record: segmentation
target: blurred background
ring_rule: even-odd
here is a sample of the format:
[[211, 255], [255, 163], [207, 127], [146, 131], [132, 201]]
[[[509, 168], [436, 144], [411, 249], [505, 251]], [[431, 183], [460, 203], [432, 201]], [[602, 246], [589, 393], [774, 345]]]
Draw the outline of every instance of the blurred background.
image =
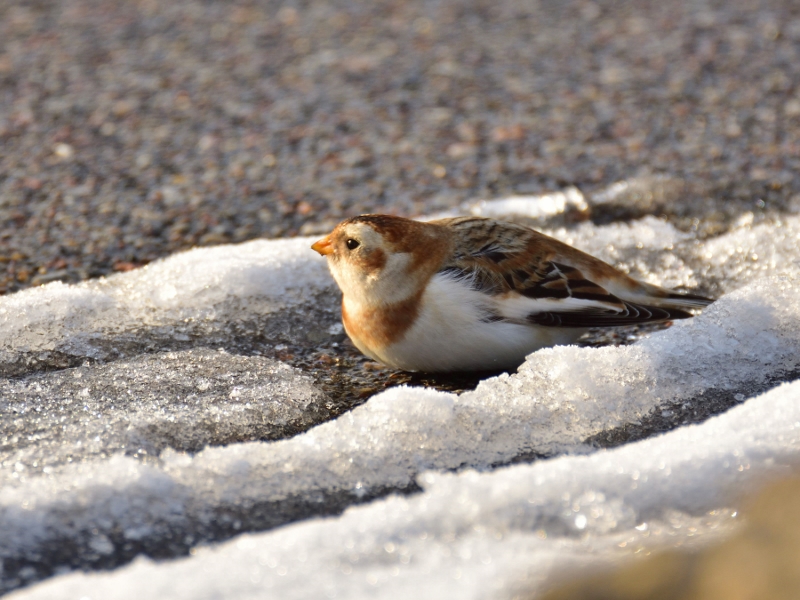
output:
[[322, 232], [345, 216], [376, 211], [412, 216], [455, 207], [467, 199], [544, 192], [576, 186], [588, 195], [616, 181], [656, 176], [673, 191], [649, 211], [663, 214], [684, 228], [724, 221], [748, 211], [758, 216], [798, 206], [800, 147], [800, 4], [791, 0], [623, 0], [528, 0], [308, 1], [4, 0], [0, 5], [0, 294], [55, 280], [73, 281], [131, 269], [186, 247]]

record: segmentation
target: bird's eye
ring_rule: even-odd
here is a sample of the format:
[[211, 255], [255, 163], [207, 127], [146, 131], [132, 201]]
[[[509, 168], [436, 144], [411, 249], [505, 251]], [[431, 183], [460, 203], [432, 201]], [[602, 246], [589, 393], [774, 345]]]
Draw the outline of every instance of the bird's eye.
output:
[[351, 238], [346, 240], [346, 245], [349, 250], [353, 250], [358, 247], [360, 246], [360, 242], [354, 239]]

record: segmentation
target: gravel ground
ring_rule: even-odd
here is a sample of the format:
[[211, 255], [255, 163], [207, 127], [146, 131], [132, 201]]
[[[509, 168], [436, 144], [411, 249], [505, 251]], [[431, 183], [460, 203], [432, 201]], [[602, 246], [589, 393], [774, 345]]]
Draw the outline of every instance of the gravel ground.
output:
[[587, 194], [620, 179], [663, 173], [683, 184], [681, 195], [664, 212], [696, 218], [784, 209], [797, 202], [800, 183], [800, 4], [791, 0], [655, 1], [472, 0], [239, 2], [128, 0], [4, 0], [0, 5], [0, 294], [55, 280], [75, 281], [135, 267], [183, 248], [322, 231], [345, 216], [371, 211], [412, 215], [454, 207], [469, 198], [552, 190], [575, 184]]

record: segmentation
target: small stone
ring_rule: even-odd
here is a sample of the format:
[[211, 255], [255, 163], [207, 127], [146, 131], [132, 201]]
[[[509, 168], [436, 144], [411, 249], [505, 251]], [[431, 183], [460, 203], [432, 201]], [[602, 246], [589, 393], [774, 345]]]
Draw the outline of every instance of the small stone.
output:
[[72, 158], [74, 155], [74, 149], [71, 145], [64, 143], [58, 143], [54, 148], [54, 154], [60, 158], [66, 160]]

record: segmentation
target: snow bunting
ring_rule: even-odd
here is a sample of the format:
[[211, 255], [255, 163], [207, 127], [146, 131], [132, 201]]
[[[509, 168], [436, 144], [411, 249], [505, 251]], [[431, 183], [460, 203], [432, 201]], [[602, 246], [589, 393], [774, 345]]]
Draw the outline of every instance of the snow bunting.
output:
[[528, 354], [543, 347], [574, 342], [589, 328], [665, 321], [692, 317], [686, 310], [706, 306], [713, 300], [698, 295], [682, 294], [637, 281], [600, 260], [527, 227], [486, 218], [463, 217], [421, 222], [393, 216], [375, 214], [358, 216], [341, 222], [331, 233], [311, 246], [327, 258], [330, 270], [343, 293], [342, 320], [348, 335], [363, 354], [392, 367], [416, 372], [507, 369], [519, 366]]

